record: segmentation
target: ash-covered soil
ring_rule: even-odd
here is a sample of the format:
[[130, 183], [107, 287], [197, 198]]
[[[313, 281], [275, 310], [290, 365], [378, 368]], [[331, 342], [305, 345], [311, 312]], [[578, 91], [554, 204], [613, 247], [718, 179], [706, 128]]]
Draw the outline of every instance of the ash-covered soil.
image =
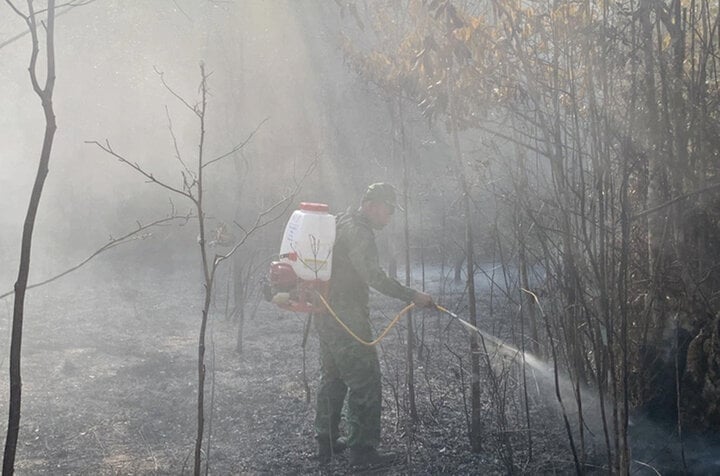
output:
[[[169, 273], [129, 262], [94, 275], [91, 270], [101, 267], [99, 263], [56, 282], [28, 292], [23, 347], [23, 407], [16, 470], [19, 475], [54, 474], [92, 475], [191, 474], [196, 427], [197, 356], [202, 290], [199, 274], [191, 271]], [[481, 376], [483, 415], [483, 452], [472, 454], [466, 433], [470, 393], [462, 388], [470, 381], [467, 333], [459, 326], [434, 312], [416, 313], [414, 318], [423, 349], [414, 362], [418, 420], [414, 426], [407, 425], [408, 406], [405, 379], [406, 368], [404, 323], [391, 333], [380, 348], [384, 379], [383, 447], [405, 454], [404, 464], [365, 474], [507, 474], [511, 466], [516, 474], [562, 474], [575, 472], [558, 415], [542, 402], [541, 389], [531, 390], [531, 459], [518, 370], [510, 367], [498, 370], [506, 420], [498, 419], [498, 391], [492, 392], [486, 375]], [[225, 283], [220, 280], [207, 338], [206, 427], [206, 457], [210, 463], [209, 474], [355, 474], [342, 454], [325, 466], [316, 460], [312, 426], [314, 392], [318, 376], [317, 337], [311, 332], [303, 360], [303, 329], [306, 317], [278, 310], [262, 302], [256, 315], [246, 321], [242, 355], [236, 352], [237, 323], [225, 320]], [[12, 298], [0, 302], [0, 326], [3, 368], [7, 367]], [[403, 305], [374, 294], [374, 319], [378, 331]], [[7, 416], [8, 381], [6, 376], [0, 382], [0, 411]], [[510, 442], [514, 451], [500, 451], [501, 441]], [[307, 395], [302, 363], [311, 393]]]

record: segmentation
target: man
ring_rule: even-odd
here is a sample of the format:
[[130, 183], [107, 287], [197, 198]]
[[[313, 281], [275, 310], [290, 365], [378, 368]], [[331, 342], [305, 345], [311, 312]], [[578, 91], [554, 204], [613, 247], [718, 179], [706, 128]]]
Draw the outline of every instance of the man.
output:
[[[362, 344], [350, 334], [328, 313], [316, 316], [315, 322], [320, 341], [321, 379], [317, 395], [315, 428], [320, 460], [328, 460], [333, 453], [337, 453], [349, 447], [351, 465], [368, 467], [389, 464], [395, 459], [395, 455], [378, 453], [376, 448], [380, 441], [381, 420], [381, 374], [376, 348]], [[404, 286], [386, 275], [380, 266], [374, 232], [385, 227], [389, 222], [396, 207], [396, 195], [393, 187], [384, 183], [376, 183], [369, 186], [364, 195], [360, 208], [338, 215], [329, 296], [329, 302], [338, 317], [359, 337], [368, 342], [373, 340], [369, 317], [369, 286], [384, 294], [425, 308], [435, 305], [430, 295]], [[341, 412], [347, 395], [346, 421], [348, 430], [347, 443], [338, 437]]]

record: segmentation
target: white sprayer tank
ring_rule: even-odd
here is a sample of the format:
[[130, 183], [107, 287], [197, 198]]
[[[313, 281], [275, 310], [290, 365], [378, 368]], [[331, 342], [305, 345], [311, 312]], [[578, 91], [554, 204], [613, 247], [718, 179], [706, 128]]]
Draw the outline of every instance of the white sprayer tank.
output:
[[335, 237], [335, 216], [328, 214], [329, 208], [327, 204], [302, 202], [298, 210], [294, 211], [286, 226], [281, 245], [280, 252], [280, 260], [290, 264], [298, 278], [308, 281], [328, 281], [331, 275], [332, 253]]

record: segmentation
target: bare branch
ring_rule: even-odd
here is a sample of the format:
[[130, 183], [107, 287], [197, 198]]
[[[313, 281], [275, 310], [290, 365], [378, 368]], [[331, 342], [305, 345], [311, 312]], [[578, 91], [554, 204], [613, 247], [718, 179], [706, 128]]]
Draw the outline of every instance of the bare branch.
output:
[[[292, 200], [300, 190], [305, 179], [310, 175], [317, 165], [319, 159], [315, 158], [308, 167], [301, 179], [297, 182], [295, 187], [291, 193], [262, 212], [257, 216], [253, 226], [246, 230], [236, 222], [235, 223], [245, 234], [233, 247], [229, 252], [224, 255], [216, 255], [213, 265], [214, 270], [223, 261], [231, 257], [249, 238], [253, 234], [257, 231], [280, 218], [289, 208], [292, 203]], [[283, 207], [282, 211], [276, 216], [267, 219], [265, 218], [274, 213], [279, 207]]]
[[[92, 3], [97, 0], [86, 0], [84, 1], [80, 1], [78, 2], [72, 1], [64, 4], [58, 5], [54, 8], [58, 9], [68, 7], [68, 9], [60, 13], [55, 15], [55, 17], [59, 16], [67, 12], [76, 7], [80, 7]], [[35, 12], [36, 15], [48, 11], [48, 9], [42, 9]]]
[[154, 66], [153, 68], [158, 75], [164, 87], [177, 99], [187, 108], [199, 117], [200, 113], [197, 106], [193, 106], [189, 104], [186, 100], [172, 89], [167, 83], [164, 78], [164, 73], [158, 69]]
[[697, 195], [720, 188], [720, 183], [716, 183], [697, 190], [683, 194], [679, 196], [661, 204], [651, 208], [643, 211], [636, 214], [631, 217], [631, 221], [633, 221], [663, 209], [677, 202], [693, 196]]
[[216, 158], [209, 161], [203, 165], [203, 168], [209, 165], [225, 158], [235, 153], [243, 148], [253, 137], [258, 131], [270, 118], [267, 116], [264, 120], [259, 123], [255, 130], [251, 132], [245, 140], [241, 143], [232, 148], [230, 151]]
[[29, 14], [25, 19], [30, 30], [32, 41], [32, 50], [29, 68], [28, 68], [33, 89], [39, 97], [43, 98], [43, 92], [37, 80], [36, 67], [39, 51], [37, 31], [37, 26], [35, 20], [35, 15], [33, 9], [32, 2], [28, 0]]
[[[76, 7], [84, 6], [97, 0], [87, 0], [84, 2], [77, 3], [73, 2], [55, 7], [57, 9], [67, 7], [67, 9], [55, 14], [55, 19], [71, 11]], [[28, 29], [4, 41], [0, 42], [0, 49], [22, 38], [30, 33], [30, 29]], [[14, 10], [16, 14], [23, 18], [27, 24], [28, 19], [27, 15], [23, 14], [20, 10], [11, 3], [11, 0], [5, 0], [8, 5]], [[35, 14], [41, 13], [47, 11], [47, 8], [36, 12]]]
[[172, 120], [167, 106], [165, 106], [166, 115], [168, 122], [168, 128], [172, 138], [175, 152], [176, 153], [176, 157], [184, 169], [187, 174], [194, 178], [193, 174], [182, 159], [181, 154], [179, 150], [177, 139], [174, 132]]
[[196, 202], [195, 198], [191, 193], [180, 190], [156, 179], [152, 174], [147, 172], [136, 163], [131, 162], [122, 156], [116, 153], [111, 147], [107, 139], [105, 146], [97, 141], [85, 141], [86, 144], [93, 144], [112, 156], [116, 158], [122, 163], [127, 165], [148, 179], [149, 182], [158, 184], [159, 186], [190, 199], [194, 202]]
[[[54, 281], [80, 268], [97, 256], [106, 251], [115, 247], [131, 241], [144, 238], [135, 236], [143, 231], [156, 226], [160, 226], [174, 220], [182, 220], [185, 222], [189, 221], [193, 216], [189, 214], [184, 216], [172, 215], [162, 219], [157, 220], [145, 225], [139, 223], [136, 229], [117, 238], [110, 237], [110, 241], [98, 249], [83, 260], [74, 266], [52, 277], [37, 283], [26, 286], [28, 290], [34, 288], [39, 287]], [[0, 300], [14, 294], [14, 290], [0, 294]]]
[[[11, 0], [6, 0], [6, 2], [15, 13], [28, 23], [29, 19], [28, 16], [23, 13], [13, 4]], [[26, 31], [21, 35], [24, 35], [30, 32], [30, 30]], [[5, 46], [6, 43], [0, 44], [0, 47]]]

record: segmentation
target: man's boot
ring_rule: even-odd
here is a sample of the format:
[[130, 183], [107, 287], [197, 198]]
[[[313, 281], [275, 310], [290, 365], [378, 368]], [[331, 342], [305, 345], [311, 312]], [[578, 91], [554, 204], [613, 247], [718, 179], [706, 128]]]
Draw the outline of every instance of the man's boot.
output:
[[360, 468], [368, 468], [390, 466], [400, 461], [400, 455], [393, 453], [379, 453], [374, 447], [368, 446], [361, 446], [359, 447], [352, 447], [350, 450], [350, 465]]
[[333, 455], [337, 455], [343, 452], [347, 448], [346, 439], [343, 437], [337, 438], [333, 440], [327, 435], [320, 435], [316, 437], [318, 444], [318, 459], [322, 462], [326, 462], [330, 460]]

